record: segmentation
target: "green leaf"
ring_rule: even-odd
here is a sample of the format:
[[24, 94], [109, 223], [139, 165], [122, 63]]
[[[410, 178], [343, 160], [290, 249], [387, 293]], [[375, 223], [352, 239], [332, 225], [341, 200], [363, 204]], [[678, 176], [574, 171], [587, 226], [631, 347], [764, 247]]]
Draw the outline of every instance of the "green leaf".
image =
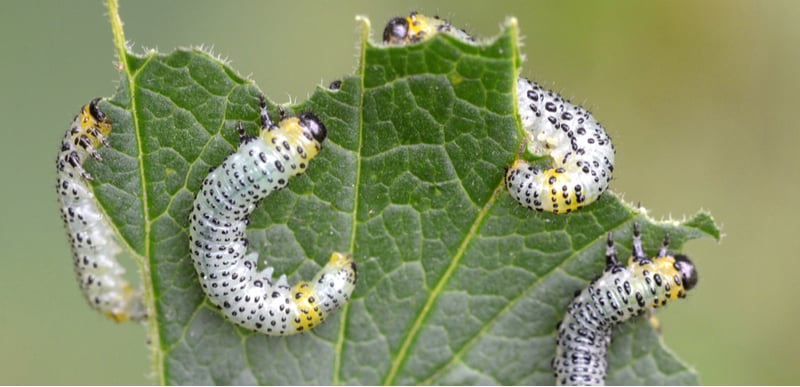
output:
[[[102, 149], [103, 162], [88, 162], [98, 199], [141, 266], [151, 314], [149, 328], [155, 377], [164, 384], [553, 384], [550, 363], [554, 353], [556, 325], [574, 294], [602, 271], [606, 234], [614, 231], [622, 255], [629, 254], [632, 222], [640, 222], [647, 251], [654, 254], [667, 231], [675, 251], [691, 238], [720, 235], [709, 215], [702, 213], [684, 222], [656, 222], [610, 193], [583, 210], [565, 216], [533, 212], [521, 207], [508, 196], [503, 183], [504, 170], [520, 151], [522, 138], [515, 110], [515, 83], [520, 64], [516, 21], [510, 20], [497, 38], [483, 45], [466, 44], [444, 35], [407, 47], [377, 47], [367, 41], [369, 22], [363, 19], [362, 56], [358, 73], [345, 78], [340, 91], [319, 88], [305, 104], [286, 107], [295, 111], [311, 110], [323, 119], [330, 134], [306, 175], [293, 179], [288, 188], [265, 199], [253, 214], [248, 228], [249, 248], [293, 281], [311, 278], [333, 251], [352, 251], [359, 267], [359, 280], [352, 302], [311, 333], [289, 337], [268, 337], [234, 327], [204, 297], [190, 259], [188, 245], [188, 216], [195, 193], [207, 172], [238, 147], [237, 122], [243, 121], [249, 133], [257, 133], [259, 88], [203, 50], [183, 49], [167, 54], [136, 55], [126, 51], [114, 3], [110, 11], [123, 69], [119, 91], [101, 106], [113, 123], [110, 148]], [[697, 384], [697, 375], [665, 348], [647, 320], [635, 319], [616, 330], [610, 356], [610, 384]]]

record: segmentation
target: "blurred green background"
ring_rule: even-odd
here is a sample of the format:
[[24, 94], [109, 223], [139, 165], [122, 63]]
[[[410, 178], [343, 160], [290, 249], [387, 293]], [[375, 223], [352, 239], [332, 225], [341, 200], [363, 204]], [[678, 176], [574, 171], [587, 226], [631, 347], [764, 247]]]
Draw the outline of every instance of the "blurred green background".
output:
[[[391, 17], [414, 10], [446, 17], [477, 36], [493, 36], [506, 16], [518, 17], [527, 60], [521, 73], [589, 107], [614, 138], [618, 158], [612, 190], [633, 202], [641, 202], [655, 218], [681, 218], [702, 208], [712, 212], [726, 235], [721, 244], [711, 240], [692, 241], [686, 248], [699, 267], [702, 282], [687, 301], [659, 313], [665, 341], [679, 356], [697, 369], [704, 384], [798, 384], [800, 301], [795, 300], [800, 247], [798, 212], [790, 196], [800, 189], [800, 130], [795, 123], [800, 82], [800, 2], [786, 1], [529, 2], [397, 1], [384, 3], [353, 1], [216, 2], [208, 1], [122, 1], [121, 12], [128, 38], [137, 52], [149, 47], [167, 51], [177, 46], [204, 45], [227, 58], [241, 74], [249, 74], [274, 101], [304, 100], [315, 87], [352, 72], [357, 63], [357, 13], [372, 19], [374, 38], [379, 39], [383, 24]], [[93, 97], [113, 95], [118, 81], [107, 11], [101, 1], [4, 2], [0, 7], [0, 46], [3, 50], [0, 75], [0, 116], [5, 122], [0, 157], [3, 179], [0, 243], [6, 249], [0, 279], [0, 384], [150, 384], [144, 328], [133, 324], [115, 324], [90, 310], [80, 295], [72, 273], [70, 255], [58, 212], [53, 161], [62, 135], [79, 107]]]

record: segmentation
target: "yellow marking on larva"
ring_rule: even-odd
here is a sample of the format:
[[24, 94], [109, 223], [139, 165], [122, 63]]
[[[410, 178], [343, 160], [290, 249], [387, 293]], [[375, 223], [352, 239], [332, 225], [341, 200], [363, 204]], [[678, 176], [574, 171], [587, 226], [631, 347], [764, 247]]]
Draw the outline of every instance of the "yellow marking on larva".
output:
[[87, 104], [82, 107], [80, 115], [80, 124], [82, 131], [77, 133], [73, 133], [73, 137], [84, 134], [88, 135], [91, 140], [92, 146], [97, 147], [101, 144], [100, 138], [94, 134], [92, 129], [96, 128], [103, 136], [107, 137], [112, 131], [112, 125], [107, 119], [100, 121], [93, 117], [90, 110], [90, 104]]
[[[295, 329], [299, 332], [310, 330], [322, 323], [327, 317], [323, 308], [331, 308], [331, 305], [322, 305], [323, 302], [329, 302], [331, 295], [328, 291], [333, 290], [331, 286], [340, 289], [345, 298], [339, 302], [346, 302], [355, 285], [357, 275], [352, 257], [348, 254], [333, 252], [328, 262], [311, 283], [303, 281], [293, 287], [292, 292], [296, 306], [299, 312], [297, 318], [293, 321]], [[333, 285], [329, 281], [333, 278], [338, 278], [347, 284], [342, 283]], [[329, 276], [327, 281], [319, 281], [324, 276]], [[340, 272], [344, 277], [339, 277]]]
[[319, 142], [308, 138], [304, 134], [304, 129], [297, 117], [291, 117], [283, 119], [279, 123], [280, 130], [263, 130], [260, 135], [265, 143], [270, 144], [281, 142], [280, 140], [285, 138], [289, 144], [299, 144], [304, 149], [307, 156], [305, 159], [309, 160], [315, 157], [319, 151]]
[[[420, 40], [431, 37], [438, 32], [438, 25], [435, 23], [431, 23], [429, 18], [423, 15], [416, 13], [412, 13], [407, 18], [409, 26], [409, 36]], [[437, 24], [442, 24], [441, 22]]]
[[[111, 310], [107, 312], [106, 311], [105, 316], [117, 322], [126, 322], [130, 320], [130, 314], [128, 310], [119, 311]], [[123, 299], [128, 300], [138, 296], [136, 292], [130, 284], [125, 284], [123, 288]]]
[[[570, 179], [563, 173], [559, 172], [555, 167], [547, 170], [543, 171], [544, 179], [547, 183], [550, 189], [548, 193], [550, 196], [543, 199], [554, 203], [553, 207], [559, 209], [554, 213], [559, 213], [573, 211], [582, 208], [583, 204], [579, 202], [574, 189], [568, 185]], [[562, 189], [567, 186], [567, 190]]]
[[662, 280], [671, 284], [668, 300], [676, 300], [685, 297], [686, 291], [682, 281], [680, 284], [676, 283], [675, 278], [681, 278], [681, 272], [675, 268], [675, 264], [676, 260], [673, 256], [669, 255], [668, 256], [652, 258], [652, 263], [641, 265], [635, 262], [635, 257], [631, 257], [628, 264], [636, 274], [636, 276], [642, 276], [645, 270], [651, 273], [657, 273], [664, 279]]
[[384, 30], [383, 38], [385, 43], [395, 45], [404, 45], [421, 42], [427, 40], [440, 33], [447, 33], [463, 41], [467, 41], [471, 42], [475, 40], [464, 31], [459, 29], [453, 28], [449, 21], [438, 17], [439, 16], [429, 17], [416, 12], [412, 12], [409, 16], [392, 18], [387, 24]]
[[301, 331], [310, 330], [324, 321], [325, 317], [318, 303], [319, 298], [312, 288], [309, 283], [304, 280], [295, 285], [292, 291], [296, 305], [299, 311], [298, 317], [293, 322], [296, 330]]
[[518, 160], [515, 160], [510, 169], [519, 169], [524, 163], [525, 165], [525, 161], [520, 159], [516, 159]]
[[331, 256], [330, 261], [329, 259], [328, 265], [340, 267], [343, 267], [351, 265], [353, 261], [351, 256], [342, 253], [334, 252]]
[[[523, 160], [517, 159], [507, 171], [506, 178], [509, 188], [513, 187], [517, 190], [511, 193], [518, 200], [530, 199], [531, 203], [524, 203], [530, 208], [549, 211], [558, 214], [574, 211], [582, 208], [585, 204], [585, 196], [579, 195], [572, 178], [560, 168], [553, 168], [542, 170], [535, 168], [536, 172], [532, 170], [529, 164]], [[519, 195], [523, 195], [520, 199]]]

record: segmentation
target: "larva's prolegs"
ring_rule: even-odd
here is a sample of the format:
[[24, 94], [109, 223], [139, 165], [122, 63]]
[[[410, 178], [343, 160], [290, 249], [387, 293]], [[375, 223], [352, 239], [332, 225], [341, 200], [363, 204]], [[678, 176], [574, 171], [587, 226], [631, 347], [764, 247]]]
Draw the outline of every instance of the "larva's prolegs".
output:
[[604, 385], [607, 370], [606, 357], [615, 326], [631, 318], [666, 305], [668, 301], [684, 298], [687, 291], [693, 288], [698, 280], [697, 272], [692, 262], [684, 255], [670, 255], [666, 248], [669, 244], [667, 235], [657, 257], [649, 258], [644, 254], [638, 224], [634, 224], [633, 254], [626, 267], [618, 262], [612, 234], [609, 234], [606, 252], [606, 267], [602, 276], [590, 283], [588, 287], [577, 294], [567, 308], [567, 313], [558, 328], [556, 355], [552, 361], [557, 385]]
[[223, 161], [221, 165], [209, 173], [196, 197], [190, 217], [190, 251], [203, 289], [213, 304], [219, 307], [227, 318], [238, 325], [269, 335], [289, 335], [311, 330], [348, 301], [354, 289], [357, 276], [356, 266], [349, 255], [334, 252], [329, 261], [310, 282], [302, 281], [291, 287], [284, 274], [273, 280], [273, 267], [257, 270], [258, 253], [247, 253], [246, 230], [249, 215], [266, 196], [286, 186], [291, 177], [302, 174], [319, 151], [327, 133], [321, 121], [311, 113], [304, 113], [297, 117], [285, 117], [281, 108], [281, 119], [277, 124], [272, 122], [267, 112], [265, 98], [260, 96], [262, 130], [257, 137], [247, 137], [239, 125], [241, 142], [238, 150]]
[[107, 137], [112, 129], [111, 122], [99, 108], [97, 99], [82, 107], [64, 136], [56, 162], [57, 170], [57, 183], [56, 187], [61, 203], [61, 213], [72, 248], [75, 273], [83, 294], [89, 304], [96, 310], [117, 321], [142, 321], [146, 319], [146, 310], [141, 289], [135, 291], [124, 277], [125, 270], [115, 257], [121, 250], [112, 226], [100, 209], [92, 191], [87, 182], [93, 178], [83, 167], [84, 160], [89, 156], [102, 161], [97, 149], [101, 146], [108, 146]]

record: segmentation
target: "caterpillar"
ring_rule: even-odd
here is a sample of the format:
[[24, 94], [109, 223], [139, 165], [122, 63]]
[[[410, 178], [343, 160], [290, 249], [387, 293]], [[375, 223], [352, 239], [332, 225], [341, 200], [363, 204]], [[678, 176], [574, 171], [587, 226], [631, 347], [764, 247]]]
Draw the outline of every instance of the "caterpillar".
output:
[[141, 288], [135, 291], [124, 277], [125, 270], [115, 257], [121, 250], [110, 223], [99, 208], [92, 190], [86, 182], [94, 179], [83, 167], [84, 160], [89, 156], [97, 160], [103, 160], [97, 150], [101, 146], [109, 146], [108, 137], [112, 129], [111, 122], [98, 106], [100, 98], [96, 98], [82, 107], [73, 120], [62, 141], [60, 150], [56, 159], [57, 179], [56, 189], [61, 203], [61, 213], [71, 245], [75, 274], [84, 297], [93, 308], [115, 321], [143, 321], [147, 317]]
[[695, 287], [698, 281], [698, 275], [694, 265], [686, 255], [668, 253], [669, 235], [665, 235], [663, 244], [656, 257], [648, 258], [643, 250], [638, 222], [633, 224], [633, 254], [626, 267], [618, 262], [612, 234], [608, 234], [606, 253], [606, 266], [602, 275], [590, 283], [586, 289], [578, 292], [567, 308], [565, 316], [558, 326], [555, 357], [552, 364], [557, 385], [604, 385], [607, 363], [606, 358], [614, 327], [618, 324], [652, 309], [665, 306], [668, 301], [686, 297], [687, 291]]
[[269, 335], [281, 336], [304, 332], [317, 326], [330, 314], [349, 300], [357, 279], [357, 268], [351, 256], [334, 252], [329, 261], [310, 282], [303, 281], [291, 287], [284, 274], [275, 282], [272, 277], [274, 267], [257, 270], [258, 252], [246, 254], [247, 242], [245, 233], [249, 215], [263, 198], [287, 185], [290, 177], [302, 174], [320, 150], [322, 141], [326, 138], [326, 127], [313, 113], [304, 113], [297, 117], [286, 118], [282, 109], [280, 123], [274, 124], [267, 113], [264, 95], [260, 99], [262, 129], [257, 137], [247, 136], [239, 122], [240, 144], [238, 149], [207, 175], [195, 199], [190, 217], [190, 247], [192, 259], [204, 292], [229, 320], [242, 327]]
[[440, 32], [445, 32], [465, 41], [474, 41], [474, 38], [462, 29], [454, 28], [448, 20], [435, 16], [431, 18], [414, 11], [407, 17], [397, 17], [390, 20], [385, 27], [383, 34], [383, 39], [385, 44], [402, 45], [419, 42], [429, 38]]
[[[523, 206], [534, 210], [551, 212], [556, 214], [572, 212], [596, 201], [607, 188], [611, 180], [614, 167], [615, 150], [610, 138], [605, 130], [589, 111], [573, 104], [556, 93], [544, 89], [536, 83], [520, 76], [517, 83], [517, 99], [522, 126], [527, 136], [527, 150], [534, 154], [548, 154], [552, 160], [552, 167], [543, 170], [519, 158], [506, 170], [506, 186], [511, 196]], [[427, 39], [440, 32], [444, 32], [466, 41], [475, 41], [464, 31], [453, 27], [449, 21], [436, 17], [430, 18], [413, 11], [407, 18], [391, 18], [384, 30], [384, 43], [398, 45], [413, 43]]]
[[545, 90], [534, 82], [520, 77], [517, 86], [517, 93], [522, 125], [528, 135], [528, 151], [534, 154], [549, 154], [553, 161], [553, 166], [548, 169], [540, 169], [519, 158], [508, 170], [506, 176], [506, 184], [511, 196], [523, 206], [540, 211], [567, 213], [592, 203], [607, 189], [614, 169], [615, 150], [610, 138], [603, 128], [588, 111], [569, 102], [556, 93]]

